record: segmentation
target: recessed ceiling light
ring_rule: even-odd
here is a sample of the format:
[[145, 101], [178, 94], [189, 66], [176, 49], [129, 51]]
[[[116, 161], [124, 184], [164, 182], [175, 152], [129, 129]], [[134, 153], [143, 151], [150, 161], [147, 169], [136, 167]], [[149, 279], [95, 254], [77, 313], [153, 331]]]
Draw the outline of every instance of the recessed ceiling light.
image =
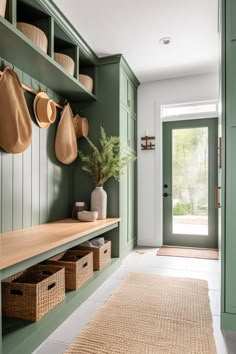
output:
[[160, 39], [159, 42], [161, 45], [166, 45], [170, 44], [171, 40], [171, 38], [169, 37], [164, 37]]

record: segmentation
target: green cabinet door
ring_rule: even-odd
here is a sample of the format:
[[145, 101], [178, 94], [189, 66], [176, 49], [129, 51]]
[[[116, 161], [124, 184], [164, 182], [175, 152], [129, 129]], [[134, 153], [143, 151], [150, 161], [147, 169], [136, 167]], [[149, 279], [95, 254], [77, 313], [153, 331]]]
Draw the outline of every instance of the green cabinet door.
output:
[[135, 149], [136, 151], [136, 133], [137, 127], [136, 120], [134, 115], [130, 113], [128, 113], [128, 123], [127, 140], [127, 144], [130, 149], [134, 151]]
[[132, 162], [128, 167], [128, 243], [129, 245], [134, 243], [136, 237], [135, 232], [135, 224], [136, 220], [135, 209], [135, 162]]
[[126, 146], [129, 151], [134, 152], [136, 149], [137, 124], [136, 120], [137, 116], [137, 89], [134, 85], [132, 81], [128, 76], [126, 72], [121, 67], [120, 74], [120, 131], [121, 141], [124, 146]]
[[120, 137], [122, 146], [123, 146], [127, 147], [129, 142], [128, 131], [129, 118], [129, 114], [126, 108], [122, 105], [120, 107]]
[[122, 68], [120, 71], [120, 99], [122, 104], [126, 107], [127, 107], [128, 103], [128, 78], [124, 70]]
[[136, 240], [136, 221], [135, 198], [136, 200], [135, 193], [135, 162], [133, 162], [124, 168], [124, 173], [121, 177], [120, 184], [120, 215], [121, 219], [120, 228], [120, 241], [121, 255], [123, 256], [131, 249], [132, 249]]
[[128, 93], [127, 104], [131, 112], [135, 113], [136, 115], [136, 102], [137, 94], [136, 89], [133, 84], [131, 80], [128, 80]]
[[127, 246], [128, 242], [128, 185], [127, 181], [128, 171], [128, 167], [127, 165], [124, 169], [120, 179], [120, 215], [121, 219], [120, 226], [120, 253], [123, 257], [123, 253]]

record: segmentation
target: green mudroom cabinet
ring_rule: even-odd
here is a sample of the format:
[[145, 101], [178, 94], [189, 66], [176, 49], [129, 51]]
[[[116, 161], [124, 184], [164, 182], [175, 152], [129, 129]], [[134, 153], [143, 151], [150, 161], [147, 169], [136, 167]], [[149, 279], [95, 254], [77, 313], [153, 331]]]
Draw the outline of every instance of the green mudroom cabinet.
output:
[[[86, 103], [81, 103], [78, 107], [81, 116], [93, 117], [93, 123], [90, 129], [91, 135], [97, 143], [99, 139], [100, 127], [103, 126], [108, 135], [119, 135], [121, 139], [123, 153], [130, 154], [136, 157], [137, 147], [137, 89], [139, 82], [133, 73], [122, 55], [116, 55], [111, 57], [101, 58], [96, 68], [97, 90], [97, 100], [91, 104]], [[137, 164], [137, 160], [126, 167], [120, 179], [120, 183], [111, 179], [104, 186], [108, 196], [108, 217], [113, 217], [117, 216], [121, 217], [120, 230], [120, 256], [123, 257], [135, 247], [137, 238], [137, 200], [136, 196], [137, 188], [136, 174]], [[88, 196], [78, 183], [78, 181], [82, 181], [82, 185], [86, 185], [87, 189], [92, 191], [93, 187], [92, 183], [88, 179], [81, 170], [78, 165], [75, 177], [75, 191], [76, 199], [86, 200]], [[79, 149], [86, 150], [86, 143], [82, 140], [79, 145]], [[86, 203], [90, 203], [89, 198]]]
[[[62, 105], [66, 98], [71, 104], [74, 112], [88, 118], [90, 128], [89, 135], [93, 141], [98, 142], [101, 124], [109, 135], [117, 135], [121, 137], [124, 152], [136, 156], [137, 138], [137, 93], [138, 81], [122, 55], [116, 55], [100, 59], [80, 36], [51, 0], [8, 0], [5, 18], [0, 17], [0, 65], [4, 59], [5, 64], [14, 65], [21, 81], [30, 88], [47, 90], [49, 97]], [[59, 115], [58, 111], [57, 122], [48, 129], [40, 129], [35, 122], [32, 111], [33, 95], [25, 92], [32, 116], [32, 144], [24, 153], [13, 155], [0, 151], [0, 192], [1, 196], [0, 211], [0, 229], [4, 233], [71, 217], [72, 207], [75, 201], [83, 200], [90, 204], [90, 195], [94, 187], [86, 174], [81, 171], [79, 159], [69, 166], [61, 165], [56, 159], [54, 151], [54, 144]], [[78, 294], [70, 293], [63, 304], [48, 314], [45, 319], [35, 324], [24, 326], [18, 325], [1, 328], [5, 335], [0, 337], [0, 354], [4, 346], [4, 354], [16, 353], [29, 354], [58, 326], [69, 316], [71, 312], [118, 267], [122, 258], [135, 246], [137, 237], [136, 214], [137, 207], [136, 190], [136, 174], [137, 162], [135, 161], [125, 168], [119, 183], [111, 178], [104, 187], [108, 195], [108, 217], [121, 217], [121, 223], [116, 223], [115, 227], [104, 228], [101, 232], [88, 234], [87, 239], [105, 233], [107, 238], [112, 240], [112, 262], [107, 268], [96, 274], [92, 280]], [[17, 21], [28, 22], [41, 28], [48, 36], [48, 50], [45, 54], [16, 28]], [[54, 51], [68, 54], [75, 61], [75, 71], [73, 76], [68, 74], [54, 59]], [[21, 270], [61, 251], [54, 248], [49, 254], [38, 255], [22, 263], [15, 265], [11, 272]], [[90, 75], [94, 81], [94, 88], [91, 94], [77, 79], [78, 73]], [[78, 142], [79, 149], [87, 149], [86, 141], [81, 138]], [[2, 279], [7, 276], [6, 269], [0, 273]]]
[[235, 216], [236, 208], [236, 162], [235, 158], [236, 146], [236, 59], [236, 4], [235, 0], [222, 0], [222, 57], [223, 61], [222, 70], [222, 90], [223, 112], [223, 146], [225, 151], [224, 166], [224, 179], [222, 205], [222, 250], [221, 254], [222, 262], [221, 304], [221, 328], [228, 329], [236, 330], [236, 278], [235, 274], [236, 264], [236, 220]]

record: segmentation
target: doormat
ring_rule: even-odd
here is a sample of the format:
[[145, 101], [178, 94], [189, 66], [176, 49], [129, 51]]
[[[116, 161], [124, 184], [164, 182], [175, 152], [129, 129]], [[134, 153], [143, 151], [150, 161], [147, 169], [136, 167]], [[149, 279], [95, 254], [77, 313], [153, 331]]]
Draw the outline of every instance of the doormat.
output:
[[152, 354], [156, 353], [163, 354], [175, 354], [186, 353], [197, 354], [201, 353], [216, 354], [216, 349], [213, 334], [211, 312], [209, 302], [207, 281], [203, 280], [181, 278], [140, 273], [129, 273], [119, 289], [115, 291], [106, 303], [64, 353], [69, 354], [128, 354]]
[[168, 256], [179, 257], [198, 258], [205, 259], [218, 260], [219, 258], [219, 254], [218, 250], [212, 249], [207, 249], [187, 248], [175, 247], [161, 246], [157, 252], [158, 257], [159, 256]]

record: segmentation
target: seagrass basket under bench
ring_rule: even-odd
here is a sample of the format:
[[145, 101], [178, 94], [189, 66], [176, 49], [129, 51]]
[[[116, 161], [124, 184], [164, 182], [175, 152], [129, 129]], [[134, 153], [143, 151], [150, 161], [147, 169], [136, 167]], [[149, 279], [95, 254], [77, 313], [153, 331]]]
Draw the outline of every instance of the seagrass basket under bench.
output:
[[49, 259], [46, 263], [53, 265], [61, 266], [65, 267], [65, 283], [66, 289], [73, 290], [77, 290], [87, 281], [93, 276], [93, 253], [88, 251], [80, 250], [68, 250], [57, 255]]
[[79, 245], [73, 248], [73, 250], [79, 249], [93, 252], [93, 264], [94, 270], [100, 270], [104, 267], [111, 262], [111, 241], [107, 240], [105, 240], [105, 244], [103, 246], [99, 247], [87, 247]]
[[7, 278], [2, 281], [2, 312], [3, 316], [14, 317], [33, 322], [37, 321], [41, 318], [65, 298], [65, 271], [63, 267], [47, 265], [36, 265], [17, 273]]

